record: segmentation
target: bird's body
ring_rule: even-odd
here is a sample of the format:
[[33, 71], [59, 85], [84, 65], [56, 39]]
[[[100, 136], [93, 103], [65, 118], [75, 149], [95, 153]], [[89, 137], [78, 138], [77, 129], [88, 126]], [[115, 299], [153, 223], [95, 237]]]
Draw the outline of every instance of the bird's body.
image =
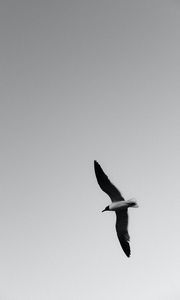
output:
[[97, 161], [94, 161], [94, 167], [97, 180], [99, 185], [104, 192], [108, 194], [112, 201], [112, 203], [106, 207], [103, 211], [115, 211], [116, 215], [116, 229], [118, 238], [123, 250], [128, 257], [130, 256], [130, 249], [129, 242], [130, 238], [128, 232], [128, 212], [127, 212], [129, 207], [138, 207], [138, 206], [135, 200], [131, 199], [129, 200], [125, 200], [122, 196], [119, 190], [111, 183], [109, 179], [100, 166]]
[[109, 210], [112, 211], [116, 211], [118, 212], [119, 210], [126, 209], [129, 207], [138, 207], [136, 202], [132, 200], [123, 200], [125, 201], [120, 201], [111, 203], [109, 206]]

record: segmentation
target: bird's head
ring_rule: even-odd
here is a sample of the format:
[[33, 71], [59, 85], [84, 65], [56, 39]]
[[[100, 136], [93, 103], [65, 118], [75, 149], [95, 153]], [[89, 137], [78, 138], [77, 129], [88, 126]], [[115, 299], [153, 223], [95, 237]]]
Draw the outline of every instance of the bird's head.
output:
[[109, 206], [106, 206], [104, 210], [102, 210], [102, 212], [107, 211], [109, 211]]

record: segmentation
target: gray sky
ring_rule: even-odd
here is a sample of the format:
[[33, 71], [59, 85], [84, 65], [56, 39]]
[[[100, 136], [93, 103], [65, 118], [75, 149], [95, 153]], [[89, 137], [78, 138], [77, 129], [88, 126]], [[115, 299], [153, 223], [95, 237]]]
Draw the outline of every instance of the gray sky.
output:
[[[0, 89], [1, 93], [0, 126], [1, 152], [0, 201], [0, 300], [120, 300], [162, 300], [179, 299], [180, 251], [180, 190], [179, 186], [180, 170], [180, 56], [180, 1], [139, 0], [109, 1], [97, 0], [85, 1], [75, 0], [47, 1], [3, 0], [0, 5], [0, 34], [1, 40], [0, 63]], [[125, 198], [136, 197], [140, 208], [130, 210], [131, 259], [127, 259], [121, 249], [115, 231], [115, 217], [113, 213], [101, 214], [101, 210], [109, 203], [109, 198], [99, 189], [94, 175], [93, 164], [94, 159], [98, 160], [108, 175], [121, 191]]]

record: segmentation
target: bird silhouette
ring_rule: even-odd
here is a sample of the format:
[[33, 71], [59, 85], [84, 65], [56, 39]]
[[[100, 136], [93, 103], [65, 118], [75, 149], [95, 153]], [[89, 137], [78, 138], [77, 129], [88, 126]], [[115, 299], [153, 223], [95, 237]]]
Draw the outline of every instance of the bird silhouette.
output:
[[101, 212], [108, 211], [115, 211], [116, 215], [116, 230], [119, 241], [123, 250], [127, 257], [130, 257], [131, 252], [129, 243], [130, 239], [128, 231], [128, 208], [131, 207], [139, 207], [134, 199], [125, 200], [122, 196], [120, 192], [111, 182], [97, 161], [95, 159], [94, 164], [94, 168], [97, 181], [101, 189], [110, 197], [112, 202], [110, 205], [106, 206], [104, 210]]

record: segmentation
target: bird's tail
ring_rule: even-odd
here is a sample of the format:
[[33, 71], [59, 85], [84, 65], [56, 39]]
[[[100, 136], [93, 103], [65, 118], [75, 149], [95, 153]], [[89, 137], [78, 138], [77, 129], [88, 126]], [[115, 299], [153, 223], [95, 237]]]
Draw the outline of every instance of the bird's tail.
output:
[[128, 200], [127, 201], [127, 202], [129, 206], [129, 207], [138, 208], [139, 207], [137, 203], [136, 199], [132, 198]]

